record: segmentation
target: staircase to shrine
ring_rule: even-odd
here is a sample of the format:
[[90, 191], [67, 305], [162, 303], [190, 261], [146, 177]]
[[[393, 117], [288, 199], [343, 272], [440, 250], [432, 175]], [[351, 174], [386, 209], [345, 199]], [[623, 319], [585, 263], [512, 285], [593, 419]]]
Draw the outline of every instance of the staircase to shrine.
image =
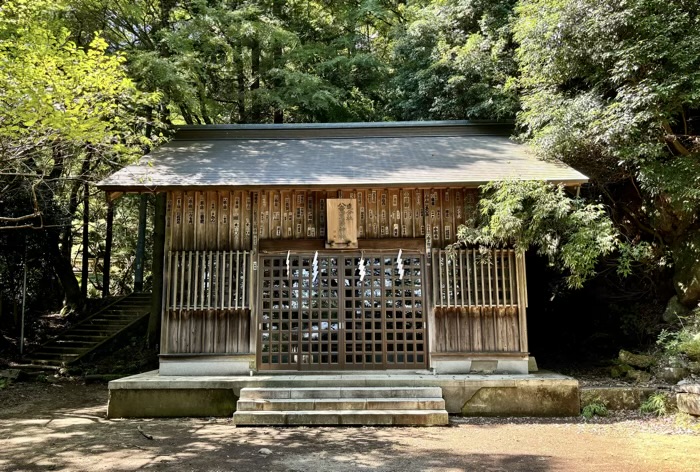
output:
[[61, 333], [41, 346], [36, 351], [25, 356], [25, 360], [34, 365], [63, 366], [74, 363], [95, 351], [141, 322], [145, 322], [149, 315], [151, 307], [151, 293], [132, 293], [102, 308], [74, 326]]
[[447, 425], [449, 422], [441, 387], [291, 387], [287, 388], [242, 388], [233, 419], [236, 426], [273, 425], [375, 425], [428, 426]]

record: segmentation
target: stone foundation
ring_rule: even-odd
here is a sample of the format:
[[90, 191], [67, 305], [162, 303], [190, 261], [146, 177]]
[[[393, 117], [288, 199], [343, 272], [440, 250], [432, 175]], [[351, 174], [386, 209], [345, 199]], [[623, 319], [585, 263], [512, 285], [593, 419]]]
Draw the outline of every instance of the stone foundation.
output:
[[159, 372], [161, 376], [232, 376], [249, 375], [251, 370], [251, 363], [254, 363], [255, 355], [219, 356], [215, 355], [207, 356], [167, 355], [160, 355]]
[[461, 356], [457, 355], [447, 355], [433, 354], [431, 360], [431, 365], [437, 374], [476, 374], [480, 373], [491, 374], [528, 374], [529, 368], [528, 356], [512, 356], [496, 358], [489, 356], [484, 357], [468, 355]]
[[155, 371], [109, 382], [110, 397], [108, 411], [109, 417], [208, 416], [229, 416], [235, 411], [235, 404], [243, 387], [442, 387], [446, 410], [452, 414], [472, 416], [577, 416], [580, 412], [579, 389], [577, 380], [557, 374], [543, 372], [521, 375], [471, 375], [392, 372], [370, 373], [360, 372], [336, 374], [255, 375], [235, 376], [164, 376]]
[[108, 418], [134, 417], [138, 418], [145, 417], [222, 417], [231, 416], [235, 411], [238, 398], [231, 389], [211, 389], [205, 388], [183, 389], [166, 389], [157, 388], [153, 389], [109, 389]]
[[649, 398], [653, 394], [657, 392], [656, 388], [633, 387], [589, 387], [581, 390], [581, 404], [585, 405], [595, 400], [600, 399], [605, 405], [608, 410], [636, 410], [640, 408], [641, 404]]

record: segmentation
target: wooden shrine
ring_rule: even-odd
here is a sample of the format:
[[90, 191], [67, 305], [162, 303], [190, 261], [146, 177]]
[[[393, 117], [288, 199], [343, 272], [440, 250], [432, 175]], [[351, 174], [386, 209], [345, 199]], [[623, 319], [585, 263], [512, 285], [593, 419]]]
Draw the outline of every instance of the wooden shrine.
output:
[[526, 271], [524, 258], [507, 248], [486, 251], [468, 247], [449, 253], [444, 249], [456, 241], [457, 229], [474, 218], [481, 185], [489, 181], [509, 178], [545, 180], [576, 187], [588, 179], [560, 163], [544, 162], [529, 156], [527, 149], [508, 140], [509, 127], [497, 124], [461, 122], [415, 122], [296, 125], [247, 125], [183, 127], [169, 143], [99, 184], [111, 197], [126, 192], [155, 192], [166, 200], [159, 217], [164, 221], [162, 289], [161, 375], [230, 375], [249, 371], [435, 369], [441, 373], [492, 371], [527, 373]]

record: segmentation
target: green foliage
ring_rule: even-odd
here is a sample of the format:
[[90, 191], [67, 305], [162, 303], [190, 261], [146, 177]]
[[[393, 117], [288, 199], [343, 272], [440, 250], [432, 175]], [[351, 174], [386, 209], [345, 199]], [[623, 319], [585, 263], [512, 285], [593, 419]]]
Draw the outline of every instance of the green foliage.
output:
[[[60, 2], [10, 0], [0, 7], [0, 147], [3, 157], [0, 161], [0, 230], [17, 230], [17, 226], [41, 229], [29, 244], [39, 246], [39, 255], [32, 262], [34, 267], [51, 266], [59, 278], [69, 305], [79, 306], [80, 295], [70, 263], [74, 235], [79, 228], [78, 211], [84, 199], [84, 186], [95, 182], [122, 165], [133, 162], [146, 150], [162, 139], [156, 135], [157, 123], [148, 117], [148, 111], [158, 104], [159, 95], [142, 93], [127, 76], [124, 56], [111, 53], [105, 40], [96, 35], [84, 46], [77, 45], [60, 19], [64, 11]], [[104, 208], [104, 198], [92, 202], [92, 215], [99, 215]], [[16, 263], [11, 254], [1, 254], [0, 259], [8, 261], [7, 270]], [[17, 299], [16, 293], [2, 294], [9, 299]], [[99, 194], [94, 190], [88, 190], [89, 196]]]
[[670, 356], [676, 356], [680, 354], [687, 355], [691, 360], [700, 361], [700, 308], [697, 308], [686, 317], [682, 317], [680, 326], [676, 328], [663, 329], [659, 335], [657, 343], [666, 354]]
[[604, 417], [608, 415], [608, 410], [604, 402], [598, 397], [596, 397], [583, 407], [581, 412], [582, 416], [586, 419], [590, 419], [596, 416]]
[[394, 72], [388, 108], [400, 119], [513, 119], [519, 106], [518, 97], [512, 79], [517, 74], [511, 28], [515, 1], [448, 0], [437, 2], [410, 2], [405, 15], [407, 20], [399, 24], [394, 30], [391, 62]]
[[[91, 24], [99, 25], [112, 46], [127, 53], [130, 73], [143, 88], [164, 93], [165, 115], [172, 121], [193, 124], [270, 122], [281, 118], [293, 122], [334, 121], [368, 121], [381, 119], [379, 101], [385, 93], [387, 68], [375, 48], [385, 37], [376, 33], [375, 24], [388, 10], [379, 2], [367, 2], [361, 11], [344, 2], [299, 1], [281, 2], [258, 1], [232, 2], [226, 0], [158, 3], [126, 0], [75, 0], [76, 27]], [[372, 13], [377, 13], [374, 22], [367, 18]]]
[[[697, 246], [700, 203], [700, 56], [695, 45], [700, 44], [700, 3], [695, 1], [633, 0], [622, 2], [599, 0], [522, 0], [516, 8], [514, 37], [518, 44], [522, 113], [518, 116], [526, 137], [542, 157], [560, 159], [591, 177], [593, 195], [609, 205], [616, 228], [636, 245], [632, 249], [621, 248], [622, 255], [637, 251], [633, 256], [651, 272], [661, 273], [671, 265], [675, 271], [674, 285], [683, 304], [691, 306], [700, 300], [700, 285], [694, 275], [700, 267], [700, 251]], [[619, 271], [628, 274], [634, 270], [622, 256]]]
[[532, 247], [550, 260], [551, 264], [567, 272], [567, 284], [573, 288], [580, 288], [584, 282], [595, 274], [595, 268], [600, 259], [620, 247], [618, 235], [603, 206], [567, 196], [563, 187], [537, 181], [512, 181], [491, 182], [482, 188], [483, 195], [479, 203], [480, 217], [474, 226], [461, 226], [458, 230], [458, 238], [462, 244], [487, 246], [502, 245], [512, 245], [519, 251], [523, 252]]
[[131, 74], [144, 89], [163, 92], [170, 121], [192, 123], [268, 122], [282, 118], [288, 122], [331, 121], [375, 121], [389, 119], [513, 119], [518, 108], [517, 90], [512, 79], [517, 73], [511, 29], [515, 0], [455, 0], [394, 2], [382, 0], [342, 1], [293, 0], [289, 2], [209, 0], [158, 2], [147, 0], [73, 0], [72, 21], [75, 36], [87, 44], [93, 30], [101, 30], [112, 47], [127, 54]]
[[39, 2], [6, 2], [0, 13], [0, 87], [2, 95], [0, 106], [0, 144], [5, 154], [0, 171], [41, 181], [45, 176], [70, 177], [73, 172], [81, 173], [80, 167], [88, 153], [98, 176], [114, 168], [114, 164], [131, 162], [143, 152], [142, 146], [152, 145], [151, 140], [134, 131], [145, 123], [135, 113], [139, 107], [155, 104], [156, 96], [141, 94], [126, 76], [123, 66], [124, 57], [107, 54], [107, 43], [97, 36], [87, 48], [81, 48], [69, 40], [69, 31], [52, 24], [50, 14], [40, 9]]
[[656, 393], [649, 396], [640, 406], [640, 413], [652, 414], [658, 416], [663, 416], [667, 415], [670, 411], [670, 406], [668, 398], [666, 394], [662, 393]]

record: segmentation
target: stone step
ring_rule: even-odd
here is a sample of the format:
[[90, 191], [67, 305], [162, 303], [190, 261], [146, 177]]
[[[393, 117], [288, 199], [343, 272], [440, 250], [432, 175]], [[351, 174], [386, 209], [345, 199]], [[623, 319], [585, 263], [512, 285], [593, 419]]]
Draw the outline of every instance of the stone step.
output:
[[70, 354], [74, 353], [78, 354], [83, 352], [89, 348], [89, 346], [82, 346], [78, 347], [72, 346], [50, 345], [45, 345], [41, 348], [41, 352], [51, 354]]
[[237, 411], [233, 416], [234, 423], [238, 426], [271, 425], [286, 425], [290, 426], [305, 425], [379, 425], [428, 426], [447, 425], [449, 421], [448, 413], [444, 410], [346, 410], [324, 411], [311, 410], [309, 411]]
[[63, 354], [57, 353], [53, 353], [40, 351], [27, 356], [28, 359], [40, 361], [68, 361], [79, 356], [79, 354], [69, 353]]
[[101, 314], [111, 314], [136, 315], [144, 314], [149, 311], [150, 311], [150, 307], [143, 307], [137, 306], [129, 307], [125, 307], [119, 306], [121, 307], [111, 308], [102, 312]]
[[74, 347], [89, 346], [95, 343], [94, 342], [93, 338], [83, 339], [82, 338], [78, 339], [71, 336], [67, 336], [54, 341], [46, 346], [61, 347]]
[[237, 411], [301, 411], [361, 410], [445, 410], [445, 401], [441, 398], [328, 398], [324, 399], [269, 399], [239, 400], [237, 404]]
[[90, 321], [89, 326], [126, 326], [136, 319], [134, 318], [127, 319], [115, 318], [105, 318], [99, 317], [101, 318], [95, 318]]
[[89, 337], [108, 337], [113, 334], [119, 331], [118, 327], [110, 326], [100, 327], [102, 326], [86, 327], [77, 328], [71, 331], [70, 334], [80, 336], [91, 338]]
[[117, 304], [107, 307], [107, 310], [136, 309], [150, 309], [150, 305], [151, 301], [127, 300]]
[[307, 387], [299, 388], [293, 387], [291, 388], [242, 388], [240, 394], [240, 400], [275, 399], [328, 399], [359, 398], [363, 399], [374, 398], [400, 398], [405, 399], [428, 398], [442, 398], [442, 391], [440, 387]]
[[106, 340], [122, 331], [148, 314], [151, 303], [151, 295], [147, 293], [137, 293], [129, 296], [107, 307], [102, 311], [97, 311], [92, 317], [60, 334], [52, 340], [40, 347], [38, 352], [28, 355], [27, 359], [33, 362], [43, 364], [64, 365], [75, 361], [99, 347]]
[[103, 312], [97, 315], [93, 319], [110, 319], [117, 318], [130, 319], [132, 320], [140, 318], [143, 316], [147, 315], [148, 311], [144, 310], [123, 311], [115, 311]]

